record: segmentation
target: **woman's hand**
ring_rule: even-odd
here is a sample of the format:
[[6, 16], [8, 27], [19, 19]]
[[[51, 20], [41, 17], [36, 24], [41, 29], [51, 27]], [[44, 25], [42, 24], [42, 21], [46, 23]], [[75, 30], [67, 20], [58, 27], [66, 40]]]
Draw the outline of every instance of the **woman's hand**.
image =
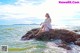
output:
[[39, 24], [42, 25], [44, 23]]

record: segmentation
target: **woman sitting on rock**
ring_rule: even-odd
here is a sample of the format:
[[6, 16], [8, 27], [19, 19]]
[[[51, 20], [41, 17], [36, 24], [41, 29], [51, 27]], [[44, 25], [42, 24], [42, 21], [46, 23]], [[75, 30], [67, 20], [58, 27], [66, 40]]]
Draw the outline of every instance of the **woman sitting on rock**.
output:
[[39, 31], [36, 35], [37, 35], [41, 32], [50, 31], [48, 30], [52, 29], [51, 23], [51, 19], [48, 13], [46, 13], [45, 17], [46, 17], [45, 21], [42, 23], [40, 24], [42, 25], [40, 30]]

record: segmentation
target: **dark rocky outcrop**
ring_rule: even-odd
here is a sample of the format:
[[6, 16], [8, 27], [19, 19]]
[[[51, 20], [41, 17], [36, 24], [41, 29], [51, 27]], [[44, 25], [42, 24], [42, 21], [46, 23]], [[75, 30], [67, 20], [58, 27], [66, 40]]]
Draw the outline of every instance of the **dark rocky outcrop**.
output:
[[68, 50], [71, 50], [71, 46], [70, 48], [67, 44], [61, 44], [57, 47], [61, 47]]
[[[27, 40], [35, 38], [36, 40], [40, 40], [47, 41], [53, 39], [60, 39], [64, 42], [66, 43], [64, 44], [59, 45], [59, 47], [62, 47], [68, 49], [72, 49], [65, 44], [72, 42], [75, 43], [75, 44], [80, 46], [80, 41], [77, 39], [80, 39], [80, 34], [75, 33], [75, 32], [63, 29], [51, 29], [50, 31], [42, 32], [37, 35], [36, 34], [38, 33], [39, 29], [40, 28], [35, 28], [37, 29], [33, 29], [29, 31], [23, 36], [22, 37], [21, 39], [23, 40]], [[35, 35], [36, 35], [37, 36], [35, 36]]]
[[76, 41], [73, 43], [80, 46], [80, 38], [78, 38], [77, 41]]
[[74, 30], [72, 31], [79, 32], [80, 32], [80, 30]]

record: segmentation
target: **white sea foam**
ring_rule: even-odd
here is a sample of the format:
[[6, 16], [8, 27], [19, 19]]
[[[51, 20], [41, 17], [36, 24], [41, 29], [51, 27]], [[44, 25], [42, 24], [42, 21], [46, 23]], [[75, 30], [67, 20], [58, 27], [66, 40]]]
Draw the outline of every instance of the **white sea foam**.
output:
[[67, 50], [62, 48], [57, 47], [58, 45], [53, 42], [48, 42], [46, 45], [47, 48], [43, 51], [46, 53], [67, 53]]
[[[72, 50], [67, 50], [56, 46], [58, 46], [57, 44], [61, 43], [61, 40], [56, 40], [54, 42], [49, 42], [46, 44], [46, 47], [47, 47], [44, 51], [45, 53], [49, 53], [50, 52], [50, 53], [80, 53], [80, 47], [76, 45], [73, 44], [69, 45], [72, 48]], [[56, 43], [58, 43], [56, 44]]]

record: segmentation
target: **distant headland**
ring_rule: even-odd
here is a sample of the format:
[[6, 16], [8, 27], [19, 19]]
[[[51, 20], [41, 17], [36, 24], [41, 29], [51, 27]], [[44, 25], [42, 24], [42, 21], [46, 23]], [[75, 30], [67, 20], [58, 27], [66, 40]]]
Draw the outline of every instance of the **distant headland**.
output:
[[38, 25], [40, 24], [33, 23], [31, 24], [12, 24], [15, 25]]

